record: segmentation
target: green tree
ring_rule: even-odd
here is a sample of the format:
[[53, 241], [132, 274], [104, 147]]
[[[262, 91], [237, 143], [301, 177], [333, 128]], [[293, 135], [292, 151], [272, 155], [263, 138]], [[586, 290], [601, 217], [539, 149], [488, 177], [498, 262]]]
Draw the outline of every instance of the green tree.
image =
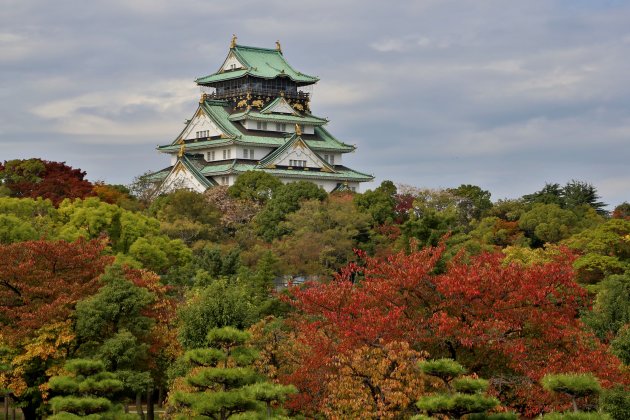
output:
[[555, 243], [570, 236], [578, 222], [577, 216], [572, 212], [561, 208], [555, 204], [535, 204], [531, 210], [521, 215], [519, 222], [519, 226], [533, 241], [532, 245], [536, 246], [540, 246], [544, 243]]
[[272, 198], [276, 190], [282, 186], [282, 182], [276, 177], [263, 171], [246, 171], [240, 175], [232, 186], [228, 190], [229, 195], [235, 198], [250, 200], [264, 205], [268, 200]]
[[522, 197], [525, 202], [531, 204], [554, 204], [560, 207], [564, 207], [563, 195], [563, 191], [561, 186], [557, 183], [546, 183], [544, 187], [541, 190], [531, 194], [525, 195]]
[[499, 401], [495, 398], [484, 395], [488, 387], [488, 381], [484, 380], [460, 376], [466, 373], [466, 369], [458, 363], [450, 359], [440, 359], [420, 362], [419, 367], [425, 374], [439, 378], [445, 385], [447, 392], [433, 395], [423, 396], [417, 401], [417, 406], [420, 410], [429, 415], [439, 414], [446, 415], [450, 418], [459, 418], [466, 414], [483, 413], [499, 405]]
[[104, 363], [98, 360], [77, 359], [67, 361], [64, 368], [69, 374], [51, 377], [48, 383], [49, 388], [54, 397], [49, 401], [54, 415], [48, 418], [54, 420], [64, 420], [76, 418], [107, 419], [132, 419], [136, 417], [123, 414], [120, 406], [113, 404], [110, 399], [123, 389], [123, 384], [114, 374], [107, 372]]
[[396, 197], [397, 189], [392, 181], [387, 180], [382, 182], [380, 186], [373, 190], [368, 190], [361, 194], [354, 195], [354, 202], [358, 209], [370, 215], [372, 219], [372, 224], [379, 225], [386, 223], [392, 223], [395, 217]]
[[608, 213], [604, 210], [606, 204], [600, 201], [595, 187], [587, 182], [571, 180], [562, 187], [556, 183], [552, 184], [548, 183], [541, 190], [531, 194], [523, 196], [523, 200], [527, 203], [532, 204], [554, 204], [564, 209], [573, 210], [585, 205], [590, 207], [595, 210], [598, 214], [605, 215]]
[[255, 218], [256, 229], [258, 233], [265, 241], [269, 242], [288, 233], [287, 228], [280, 224], [286, 219], [287, 215], [296, 211], [299, 209], [301, 201], [313, 199], [324, 200], [327, 196], [326, 192], [313, 183], [304, 181], [299, 181], [294, 183], [284, 184], [277, 188], [276, 192], [261, 211]]
[[626, 420], [630, 418], [630, 392], [622, 386], [617, 386], [608, 390], [604, 391], [600, 402], [602, 410], [610, 415], [612, 420]]
[[459, 187], [447, 190], [456, 196], [462, 198], [458, 205], [460, 213], [469, 223], [473, 220], [478, 220], [483, 216], [491, 209], [493, 205], [490, 199], [492, 194], [489, 191], [483, 190], [479, 187], [475, 185], [465, 184], [459, 185]]
[[583, 398], [600, 395], [602, 389], [598, 379], [589, 373], [587, 374], [550, 374], [543, 377], [541, 383], [546, 390], [556, 393], [560, 393], [570, 396], [574, 412], [578, 412], [577, 400]]
[[574, 180], [570, 180], [562, 189], [562, 195], [565, 208], [572, 209], [577, 208], [583, 205], [587, 205], [595, 210], [598, 214], [607, 215], [608, 213], [604, 208], [608, 205], [598, 200], [601, 199], [593, 185], [586, 182]]
[[116, 265], [109, 268], [101, 278], [104, 285], [97, 294], [77, 304], [75, 328], [79, 345], [78, 354], [84, 357], [93, 357], [102, 360], [106, 369], [115, 372], [122, 381], [127, 395], [135, 395], [136, 399], [150, 387], [153, 382], [151, 376], [151, 363], [149, 349], [151, 342], [150, 332], [155, 322], [144, 314], [155, 301], [155, 295], [146, 289], [138, 286], [126, 278], [122, 268]]
[[[211, 279], [206, 273], [199, 273], [197, 281], [206, 283], [207, 286], [195, 288], [188, 293], [186, 300], [186, 304], [181, 307], [178, 314], [179, 322], [178, 334], [181, 344], [187, 349], [199, 348], [205, 345], [207, 332], [213, 328], [229, 326], [240, 328], [247, 328], [259, 319], [259, 310], [254, 292], [251, 285], [238, 279], [229, 279], [225, 278]], [[206, 277], [202, 281], [199, 277]]]
[[294, 387], [266, 383], [251, 367], [258, 354], [252, 349], [245, 346], [250, 339], [249, 333], [230, 327], [211, 329], [207, 335], [207, 344], [210, 348], [202, 348], [188, 351], [184, 358], [196, 368], [186, 378], [186, 384], [192, 389], [185, 391], [176, 391], [173, 396], [173, 400], [184, 416], [198, 415], [214, 419], [226, 419], [241, 413], [266, 413], [267, 418], [273, 418], [272, 404], [284, 400], [288, 394], [296, 392]]
[[370, 218], [367, 214], [357, 211], [349, 195], [331, 195], [328, 199], [323, 201], [315, 200], [303, 201], [299, 210], [288, 215], [281, 227], [292, 233], [273, 242], [272, 250], [279, 258], [283, 273], [294, 275], [330, 275], [355, 258], [354, 249], [361, 248], [370, 237], [369, 230]]
[[630, 367], [630, 322], [623, 327], [619, 330], [615, 339], [611, 343], [611, 352], [617, 356], [626, 366]]
[[596, 283], [608, 276], [615, 274], [621, 274], [630, 269], [630, 242], [627, 238], [630, 233], [630, 220], [618, 219], [611, 219], [574, 235], [564, 241], [566, 245], [582, 254], [574, 263], [578, 276], [578, 280], [584, 283]]
[[192, 251], [180, 239], [170, 239], [165, 236], [155, 236], [151, 237], [143, 237], [139, 238], [133, 243], [129, 249], [128, 255], [137, 261], [141, 263], [143, 267], [151, 270], [159, 274], [165, 274], [172, 266], [181, 266], [187, 264], [192, 257]]
[[45, 237], [49, 238], [54, 237], [55, 233], [54, 218], [56, 214], [56, 210], [50, 201], [41, 199], [0, 197], [0, 242], [5, 244], [22, 241], [39, 239]]
[[587, 312], [583, 315], [583, 319], [586, 324], [591, 327], [597, 336], [604, 341], [608, 341], [615, 337], [625, 325], [630, 324], [630, 275], [615, 275], [606, 279], [599, 284], [599, 290], [592, 311]]

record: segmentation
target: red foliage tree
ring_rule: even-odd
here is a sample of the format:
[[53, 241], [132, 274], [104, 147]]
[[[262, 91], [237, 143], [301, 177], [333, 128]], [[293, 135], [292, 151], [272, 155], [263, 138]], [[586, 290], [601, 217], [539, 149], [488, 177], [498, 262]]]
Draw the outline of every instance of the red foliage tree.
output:
[[0, 246], [0, 322], [4, 338], [12, 337], [17, 340], [25, 337], [45, 325], [60, 321], [66, 320], [77, 301], [95, 292], [99, 286], [98, 276], [103, 273], [105, 266], [112, 262], [113, 257], [101, 255], [106, 243], [99, 240], [88, 241], [80, 239], [75, 242], [55, 241], [30, 241]]
[[64, 198], [83, 198], [94, 195], [93, 190], [93, 185], [85, 179], [86, 172], [71, 167], [62, 162], [48, 161], [35, 158], [26, 160], [16, 160], [6, 161], [0, 165], [0, 183], [9, 190], [11, 196], [23, 198], [35, 198], [40, 197], [51, 200], [56, 207]]
[[586, 292], [574, 281], [571, 255], [566, 251], [553, 262], [541, 265], [504, 264], [502, 253], [483, 254], [466, 261], [460, 257], [450, 263], [444, 274], [436, 275], [432, 273], [444, 249], [438, 246], [409, 254], [399, 253], [386, 258], [366, 258], [363, 266], [351, 265], [335, 280], [326, 284], [311, 284], [304, 289], [292, 288], [289, 302], [298, 310], [290, 321], [303, 345], [302, 362], [293, 373], [282, 379], [295, 384], [302, 391], [294, 402], [316, 412], [325, 396], [326, 378], [330, 376], [332, 363], [336, 355], [348, 353], [362, 346], [373, 346], [379, 342], [407, 341], [415, 349], [427, 351], [431, 357], [452, 357], [474, 372], [494, 379], [496, 393], [509, 405], [530, 416], [562, 403], [543, 391], [536, 383], [548, 372], [594, 372], [605, 386], [629, 380], [618, 371], [619, 360], [607, 353], [605, 347], [584, 329], [577, 315], [588, 303]]

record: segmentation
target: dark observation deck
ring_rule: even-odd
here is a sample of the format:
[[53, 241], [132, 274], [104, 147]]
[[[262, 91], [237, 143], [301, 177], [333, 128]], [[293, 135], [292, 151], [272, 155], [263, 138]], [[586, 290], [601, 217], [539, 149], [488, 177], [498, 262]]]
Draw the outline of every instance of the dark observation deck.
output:
[[298, 90], [299, 85], [288, 78], [281, 77], [273, 79], [263, 79], [248, 76], [231, 80], [214, 83], [209, 87], [214, 88], [214, 92], [207, 93], [207, 97], [213, 99], [227, 99], [247, 95], [266, 96], [274, 98], [282, 94], [287, 98], [309, 101], [309, 93]]

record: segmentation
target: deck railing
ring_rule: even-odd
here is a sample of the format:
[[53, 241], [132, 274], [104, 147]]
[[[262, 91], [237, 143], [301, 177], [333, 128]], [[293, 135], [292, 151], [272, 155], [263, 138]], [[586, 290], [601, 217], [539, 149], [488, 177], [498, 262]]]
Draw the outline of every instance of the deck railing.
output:
[[286, 98], [295, 99], [309, 100], [309, 93], [300, 91], [282, 91], [281, 89], [259, 88], [252, 88], [248, 87], [246, 88], [239, 88], [224, 90], [221, 92], [214, 92], [206, 94], [207, 97], [211, 99], [220, 99], [231, 98], [237, 96], [243, 96], [247, 94], [274, 97], [279, 96], [282, 92]]

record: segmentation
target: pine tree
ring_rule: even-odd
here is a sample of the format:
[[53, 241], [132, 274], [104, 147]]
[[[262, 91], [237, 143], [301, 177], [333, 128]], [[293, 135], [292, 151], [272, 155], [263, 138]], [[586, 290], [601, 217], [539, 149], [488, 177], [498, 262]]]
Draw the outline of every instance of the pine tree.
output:
[[556, 393], [560, 393], [568, 395], [571, 399], [574, 414], [578, 412], [577, 399], [587, 398], [591, 396], [598, 396], [602, 389], [598, 380], [594, 375], [588, 373], [586, 374], [549, 374], [542, 378], [541, 383], [546, 390]]
[[67, 361], [64, 367], [69, 373], [68, 375], [52, 377], [48, 383], [51, 392], [58, 395], [53, 397], [50, 402], [54, 415], [48, 418], [54, 420], [62, 420], [78, 418], [109, 419], [131, 419], [136, 417], [121, 413], [121, 407], [112, 403], [109, 398], [122, 390], [124, 384], [114, 374], [105, 371], [104, 363], [98, 360], [80, 359]]
[[185, 354], [186, 361], [195, 366], [186, 378], [186, 383], [194, 390], [190, 392], [179, 391], [174, 394], [173, 399], [183, 418], [195, 417], [224, 420], [241, 413], [266, 413], [268, 419], [273, 415], [273, 403], [284, 400], [288, 394], [296, 392], [294, 387], [263, 382], [262, 378], [250, 367], [258, 355], [254, 350], [245, 346], [250, 338], [250, 334], [232, 327], [212, 328], [207, 335], [208, 348], [191, 350]]
[[[430, 416], [437, 414], [445, 415], [449, 418], [459, 418], [468, 414], [473, 419], [481, 414], [481, 418], [497, 418], [513, 419], [517, 417], [510, 413], [503, 413], [495, 415], [486, 414], [487, 411], [499, 405], [499, 401], [495, 398], [484, 395], [488, 387], [488, 380], [466, 377], [462, 377], [466, 372], [465, 368], [454, 360], [448, 359], [440, 359], [420, 362], [419, 367], [425, 374], [439, 378], [444, 384], [447, 392], [421, 397], [417, 403], [419, 409]], [[421, 416], [418, 418], [427, 418]]]

